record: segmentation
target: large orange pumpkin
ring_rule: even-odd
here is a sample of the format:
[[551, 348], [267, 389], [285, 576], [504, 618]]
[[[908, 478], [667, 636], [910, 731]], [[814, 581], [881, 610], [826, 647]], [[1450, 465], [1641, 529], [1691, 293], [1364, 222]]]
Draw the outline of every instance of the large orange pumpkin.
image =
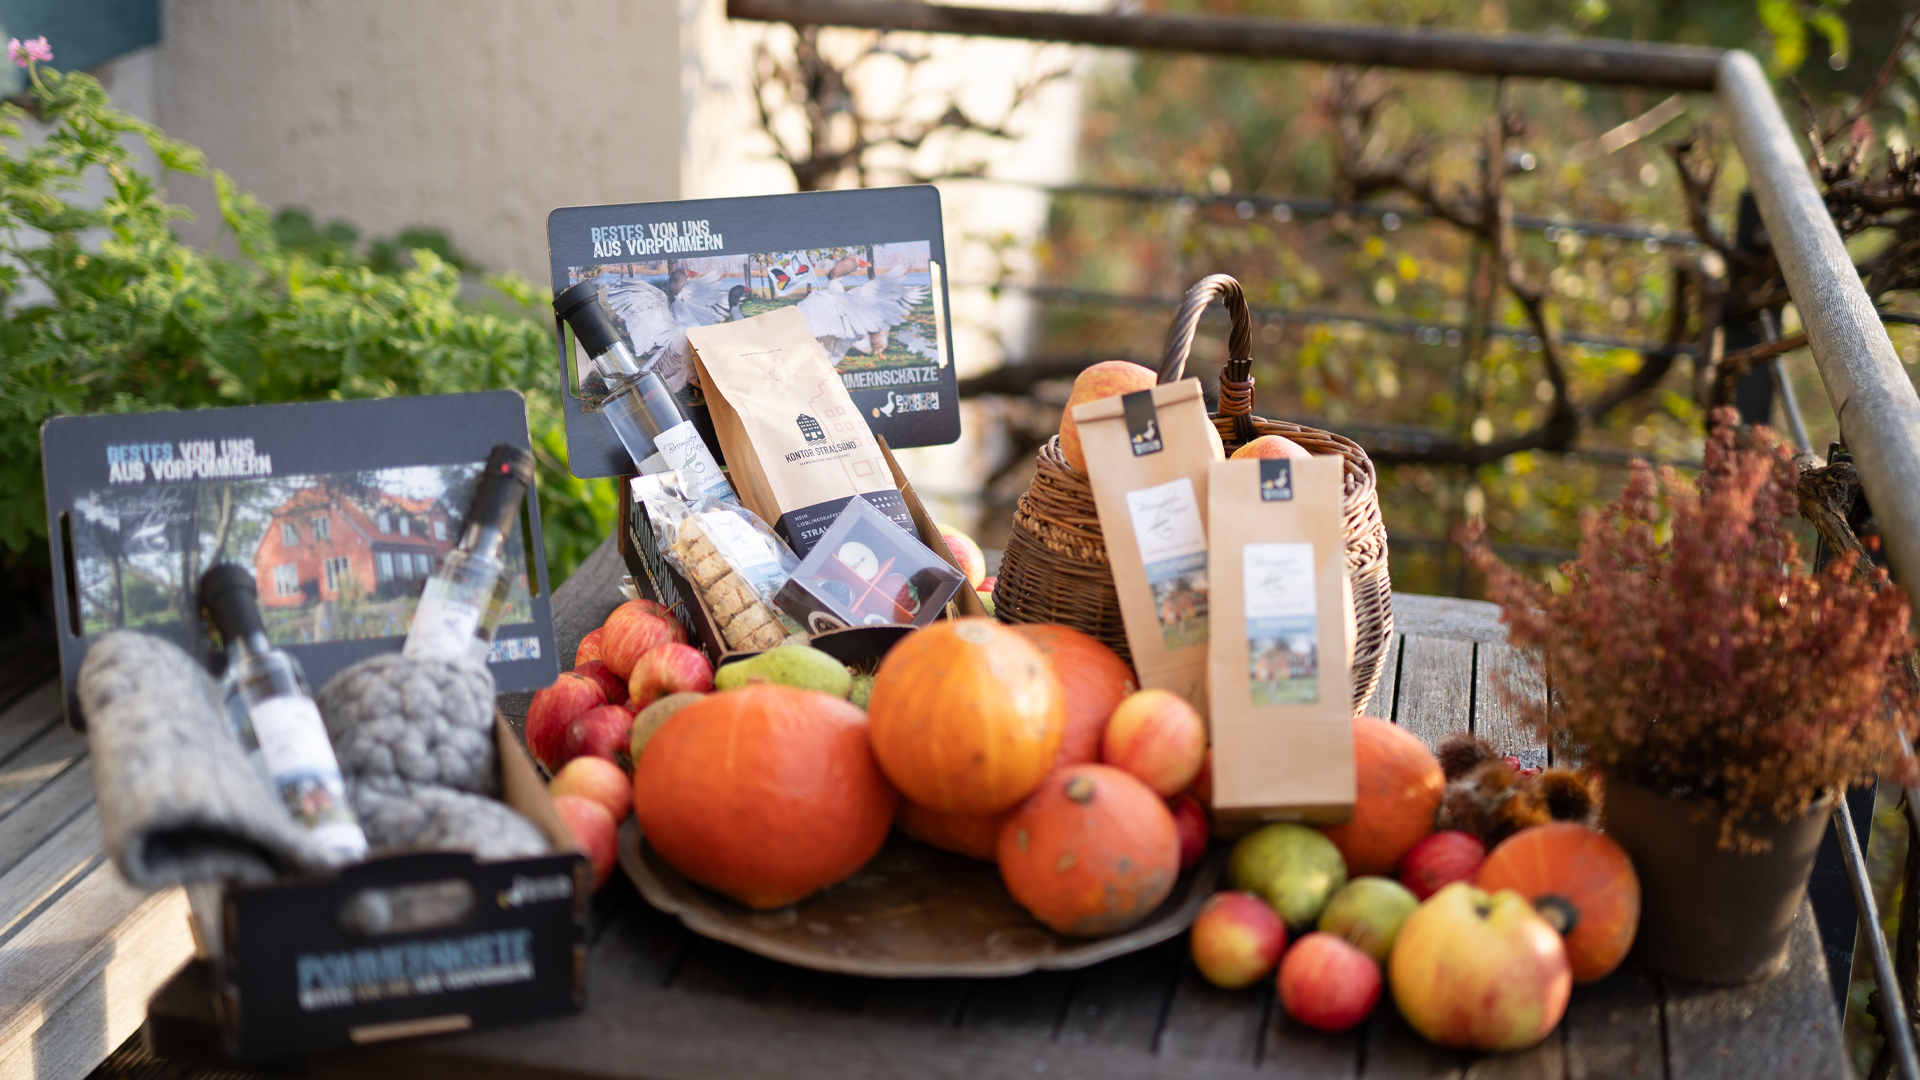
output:
[[1078, 630], [1059, 624], [1017, 624], [1011, 628], [1039, 649], [1063, 687], [1066, 706], [1066, 729], [1053, 767], [1100, 761], [1101, 742], [1108, 721], [1119, 702], [1139, 688], [1133, 670], [1102, 642]]
[[876, 764], [868, 742], [866, 715], [845, 699], [775, 684], [757, 684], [709, 696], [676, 712], [654, 734], [634, 772], [634, 810], [648, 844], [668, 863], [690, 878], [757, 909], [779, 908], [853, 875], [879, 851], [889, 831], [897, 798]]
[[1576, 984], [1603, 979], [1619, 965], [1633, 944], [1640, 910], [1640, 887], [1629, 857], [1611, 838], [1581, 823], [1556, 822], [1520, 830], [1491, 851], [1478, 873], [1475, 885], [1488, 892], [1509, 888], [1528, 898], [1549, 922], [1561, 930]]
[[1393, 876], [1401, 859], [1422, 839], [1429, 835], [1445, 788], [1445, 777], [1433, 753], [1415, 736], [1390, 722], [1368, 717], [1354, 717], [1353, 726], [1358, 794], [1350, 823], [1322, 829], [1343, 855], [1350, 876], [1372, 875]]
[[906, 636], [886, 655], [876, 674], [869, 705], [869, 731], [875, 755], [888, 778], [907, 799], [925, 808], [946, 813], [989, 814], [1009, 809], [1031, 793], [1051, 768], [1065, 728], [1065, 711], [1062, 687], [1040, 652], [1018, 633], [987, 618], [965, 618], [935, 624]]
[[995, 862], [999, 829], [1012, 811], [984, 814], [943, 813], [918, 806], [902, 798], [895, 821], [909, 837], [936, 848], [987, 862]]
[[1164, 801], [1143, 783], [1113, 766], [1083, 764], [1056, 771], [1006, 820], [998, 840], [998, 864], [1009, 893], [1037, 919], [1059, 933], [1072, 936], [1095, 936], [1124, 930], [1146, 917], [1169, 895], [1180, 871], [1178, 830]]

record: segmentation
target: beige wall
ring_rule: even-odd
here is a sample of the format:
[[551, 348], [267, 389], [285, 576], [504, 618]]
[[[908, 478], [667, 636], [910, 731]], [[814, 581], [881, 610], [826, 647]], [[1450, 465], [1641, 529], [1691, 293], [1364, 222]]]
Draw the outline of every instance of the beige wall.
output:
[[[680, 196], [682, 120], [679, 13], [673, 0], [164, 0], [162, 43], [153, 50], [153, 118], [170, 134], [204, 148], [211, 162], [271, 206], [305, 206], [319, 219], [346, 218], [366, 236], [387, 235], [407, 225], [439, 226], [484, 266], [547, 281], [545, 219], [549, 209], [565, 205], [669, 199]], [[176, 181], [173, 194], [201, 216], [182, 232], [201, 243], [215, 235], [211, 184]]]

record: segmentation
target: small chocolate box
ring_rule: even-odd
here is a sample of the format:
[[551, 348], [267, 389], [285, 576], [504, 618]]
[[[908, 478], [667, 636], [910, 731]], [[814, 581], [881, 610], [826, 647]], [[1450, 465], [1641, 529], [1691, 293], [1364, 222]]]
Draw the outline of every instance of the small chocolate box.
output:
[[859, 626], [906, 625], [923, 626], [935, 619], [967, 579], [943, 558], [906, 532], [863, 498], [853, 497], [775, 597], [775, 603], [811, 634]]

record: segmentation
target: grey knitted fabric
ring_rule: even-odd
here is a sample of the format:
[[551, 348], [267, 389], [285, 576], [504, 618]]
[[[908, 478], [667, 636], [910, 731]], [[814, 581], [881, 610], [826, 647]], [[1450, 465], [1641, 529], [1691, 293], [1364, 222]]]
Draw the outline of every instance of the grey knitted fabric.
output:
[[385, 654], [367, 659], [339, 672], [316, 697], [344, 773], [364, 787], [393, 794], [405, 794], [420, 786], [440, 786], [493, 797], [500, 791], [493, 728], [495, 689], [490, 671], [480, 661]]
[[404, 796], [361, 785], [350, 785], [350, 793], [370, 843], [383, 854], [408, 850], [467, 851], [482, 859], [522, 858], [546, 854], [552, 849], [548, 837], [533, 824], [504, 803], [489, 798], [441, 787], [419, 786]]
[[326, 872], [328, 856], [292, 818], [262, 770], [248, 758], [224, 713], [214, 682], [191, 656], [166, 640], [132, 631], [113, 631], [93, 643], [78, 673], [77, 690], [88, 738], [106, 848], [123, 875], [137, 887], [156, 889], [192, 882], [224, 880], [263, 885], [294, 874]]

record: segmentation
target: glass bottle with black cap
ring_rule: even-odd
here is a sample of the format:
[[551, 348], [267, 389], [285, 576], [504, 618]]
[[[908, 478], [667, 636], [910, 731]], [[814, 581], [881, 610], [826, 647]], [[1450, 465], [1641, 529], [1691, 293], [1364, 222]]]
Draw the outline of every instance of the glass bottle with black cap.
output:
[[424, 587], [402, 651], [409, 656], [469, 656], [485, 662], [512, 583], [506, 571], [506, 543], [532, 479], [533, 455], [524, 448], [502, 444], [494, 446], [482, 471], [456, 546], [444, 557]]

